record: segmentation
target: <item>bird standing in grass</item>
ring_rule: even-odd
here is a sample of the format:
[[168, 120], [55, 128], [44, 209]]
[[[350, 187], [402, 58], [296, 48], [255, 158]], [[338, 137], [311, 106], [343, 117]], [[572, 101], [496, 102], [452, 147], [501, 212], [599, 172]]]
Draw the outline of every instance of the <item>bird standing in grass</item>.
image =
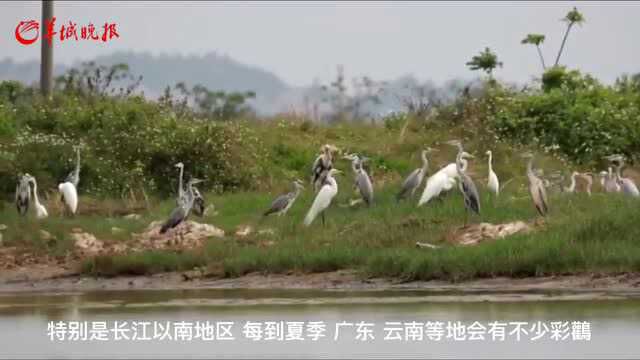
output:
[[304, 225], [309, 226], [320, 213], [322, 217], [323, 226], [325, 223], [325, 212], [331, 203], [332, 200], [336, 195], [338, 191], [338, 186], [334, 176], [343, 172], [333, 167], [328, 173], [324, 182], [317, 194], [312, 205], [304, 219]]
[[71, 215], [75, 215], [76, 211], [77, 211], [78, 201], [77, 187], [79, 183], [80, 179], [79, 175], [80, 171], [80, 151], [79, 147], [75, 147], [77, 159], [76, 168], [65, 178], [64, 182], [60, 183], [58, 186], [59, 191], [61, 195], [61, 199], [66, 212]]
[[[436, 198], [444, 192], [450, 191], [456, 183], [458, 178], [457, 166], [455, 162], [449, 164], [438, 171], [427, 179], [426, 184], [417, 206], [421, 206], [427, 203], [432, 199]], [[463, 158], [462, 161], [462, 170], [465, 171], [468, 165], [467, 160]]]
[[488, 189], [496, 196], [500, 195], [499, 194], [500, 187], [499, 186], [499, 182], [498, 178], [496, 174], [493, 170], [492, 163], [492, 152], [493, 151], [489, 150], [485, 152], [488, 157]]
[[183, 202], [175, 208], [171, 213], [169, 217], [161, 227], [160, 234], [166, 233], [169, 229], [174, 228], [184, 221], [189, 215], [192, 209], [195, 198], [194, 189], [193, 185], [202, 182], [203, 180], [193, 178], [188, 181], [186, 194]]
[[427, 154], [434, 150], [430, 148], [421, 151], [422, 167], [416, 169], [405, 179], [399, 192], [396, 196], [397, 202], [407, 197], [407, 195], [413, 197], [416, 191], [420, 186], [428, 170], [429, 164]]
[[[205, 205], [205, 201], [198, 188], [194, 186], [193, 188], [194, 198], [194, 203], [192, 208], [193, 213], [201, 217], [204, 215]], [[180, 205], [188, 200], [186, 198], [186, 193], [182, 185], [183, 184], [184, 164], [180, 162], [174, 165], [174, 166], [179, 169], [178, 190], [178, 196], [176, 202], [177, 205]]]
[[37, 191], [37, 183], [35, 177], [28, 175], [28, 180], [33, 186], [32, 192], [33, 191], [34, 204], [36, 211], [36, 216], [39, 220], [40, 219], [48, 217], [48, 213], [46, 209], [39, 201], [39, 199]]
[[563, 190], [564, 192], [573, 193], [575, 192], [576, 184], [576, 178], [579, 174], [578, 172], [574, 171], [573, 171], [571, 175], [570, 181], [570, 185], [568, 187], [564, 187]]
[[626, 195], [633, 197], [640, 197], [640, 192], [635, 184], [632, 179], [628, 178], [622, 176], [621, 168], [623, 167], [624, 163], [624, 157], [621, 155], [613, 155], [608, 157], [608, 159], [616, 168], [616, 181], [620, 189], [619, 191], [623, 192]]
[[608, 169], [604, 183], [605, 192], [620, 192], [621, 190], [620, 184], [618, 182], [614, 174], [613, 175], [612, 167], [608, 167]]
[[292, 206], [304, 188], [301, 180], [297, 179], [293, 182], [294, 190], [286, 194], [281, 195], [272, 202], [270, 208], [262, 214], [265, 217], [271, 214], [276, 214], [279, 216], [285, 215]]
[[368, 206], [372, 206], [373, 200], [374, 192], [371, 180], [368, 174], [363, 167], [363, 160], [356, 154], [351, 154], [344, 157], [346, 159], [352, 161], [352, 169], [354, 173], [354, 185], [358, 190], [363, 200]]
[[589, 172], [585, 172], [587, 173], [580, 173], [579, 175], [586, 183], [586, 191], [589, 196], [591, 196], [592, 192], [593, 178], [593, 174]]
[[456, 159], [456, 168], [459, 179], [459, 188], [463, 196], [465, 208], [469, 211], [474, 213], [480, 216], [480, 197], [476, 185], [463, 168], [462, 159], [471, 159], [475, 157], [465, 152], [460, 141], [458, 140], [452, 140], [447, 142], [447, 144], [458, 147], [458, 153]]
[[19, 176], [19, 180], [16, 188], [15, 197], [15, 202], [18, 213], [23, 216], [26, 215], [30, 204], [30, 200], [31, 194], [29, 183], [29, 174], [24, 174]]
[[329, 144], [325, 144], [321, 149], [321, 153], [316, 159], [312, 167], [312, 185], [316, 192], [322, 187], [324, 180], [327, 174], [333, 167], [333, 152], [337, 151], [337, 148]]
[[536, 209], [540, 215], [544, 217], [548, 212], [548, 204], [546, 191], [544, 186], [541, 180], [536, 175], [533, 170], [533, 161], [534, 157], [532, 153], [524, 153], [521, 157], [528, 159], [527, 168], [527, 175], [529, 182], [529, 189], [532, 200]]

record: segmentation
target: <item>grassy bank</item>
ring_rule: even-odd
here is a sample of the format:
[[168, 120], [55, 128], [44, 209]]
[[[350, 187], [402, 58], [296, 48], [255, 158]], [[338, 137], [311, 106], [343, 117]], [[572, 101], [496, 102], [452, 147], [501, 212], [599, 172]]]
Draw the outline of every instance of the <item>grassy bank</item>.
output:
[[[313, 199], [309, 191], [301, 197], [286, 217], [261, 220], [260, 213], [270, 202], [272, 195], [261, 193], [242, 193], [207, 196], [208, 201], [216, 205], [217, 213], [198, 220], [214, 224], [227, 232], [227, 237], [209, 239], [204, 249], [180, 251], [151, 251], [84, 260], [83, 272], [96, 275], [149, 274], [158, 272], [206, 267], [208, 273], [233, 277], [256, 271], [265, 273], [320, 272], [342, 269], [360, 269], [364, 275], [397, 277], [404, 280], [431, 279], [461, 280], [482, 277], [506, 276], [517, 277], [591, 272], [614, 273], [640, 270], [639, 219], [637, 200], [597, 193], [590, 197], [583, 194], [557, 194], [551, 196], [551, 213], [544, 227], [530, 234], [517, 235], [472, 247], [451, 246], [446, 239], [452, 229], [461, 225], [466, 217], [459, 193], [453, 193], [442, 201], [417, 209], [414, 202], [394, 203], [395, 187], [389, 186], [378, 191], [375, 206], [371, 208], [351, 208], [346, 206], [351, 197], [351, 177], [339, 179], [341, 190], [328, 214], [326, 228], [319, 221], [307, 229], [300, 224]], [[5, 233], [5, 243], [34, 246], [45, 252], [62, 255], [73, 247], [66, 234], [75, 226], [111, 242], [129, 242], [128, 235], [114, 236], [110, 229], [115, 226], [130, 232], [141, 231], [150, 221], [164, 218], [175, 202], [169, 200], [160, 203], [138, 220], [128, 220], [120, 217], [106, 218], [102, 215], [82, 215], [73, 220], [65, 220], [54, 217], [41, 221], [18, 219], [10, 208], [1, 212], [9, 228]], [[504, 193], [499, 199], [483, 198], [482, 221], [494, 223], [534, 219], [535, 213], [525, 191], [516, 185], [513, 191]], [[254, 233], [246, 237], [235, 237], [234, 230], [241, 225], [250, 225], [258, 229], [273, 229], [273, 234]], [[58, 237], [54, 244], [37, 241], [39, 229], [45, 229]], [[444, 246], [437, 250], [416, 249], [416, 240]]]

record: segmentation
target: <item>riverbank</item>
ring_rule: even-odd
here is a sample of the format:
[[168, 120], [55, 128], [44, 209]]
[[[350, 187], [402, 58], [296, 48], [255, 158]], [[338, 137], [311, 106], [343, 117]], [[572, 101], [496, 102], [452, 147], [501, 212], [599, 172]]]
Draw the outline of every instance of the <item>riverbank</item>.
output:
[[352, 269], [322, 273], [302, 274], [269, 274], [251, 273], [237, 278], [208, 277], [197, 271], [160, 273], [148, 276], [121, 276], [108, 278], [83, 275], [62, 267], [40, 265], [26, 269], [4, 272], [0, 277], [0, 294], [25, 293], [33, 292], [44, 293], [58, 293], [104, 291], [184, 290], [230, 289], [275, 290], [323, 290], [343, 292], [353, 291], [426, 291], [434, 295], [483, 295], [482, 299], [474, 296], [468, 299], [497, 301], [501, 299], [506, 300], [585, 299], [585, 300], [619, 298], [640, 298], [640, 273], [608, 274], [592, 274], [515, 278], [501, 277], [455, 282], [437, 280], [423, 281], [400, 281], [390, 278], [367, 278]]

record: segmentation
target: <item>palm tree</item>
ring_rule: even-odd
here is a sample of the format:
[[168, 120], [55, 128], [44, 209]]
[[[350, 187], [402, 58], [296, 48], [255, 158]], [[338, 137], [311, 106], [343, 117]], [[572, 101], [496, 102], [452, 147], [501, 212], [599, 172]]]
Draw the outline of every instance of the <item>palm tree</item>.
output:
[[546, 68], [544, 58], [541, 52], [540, 46], [545, 40], [545, 35], [539, 34], [527, 34], [526, 38], [524, 38], [521, 42], [521, 44], [530, 44], [535, 45], [542, 65], [544, 71]]
[[558, 64], [564, 48], [568, 35], [571, 29], [575, 24], [582, 25], [585, 21], [584, 16], [578, 11], [576, 7], [575, 7], [561, 20], [567, 23], [567, 28], [565, 32], [564, 37], [555, 62], [554, 66], [557, 66]]
[[493, 70], [497, 67], [502, 67], [502, 62], [498, 61], [497, 55], [490, 50], [487, 46], [484, 51], [480, 52], [480, 54], [472, 57], [471, 61], [467, 62], [466, 65], [472, 70], [481, 70], [486, 72], [491, 79]]

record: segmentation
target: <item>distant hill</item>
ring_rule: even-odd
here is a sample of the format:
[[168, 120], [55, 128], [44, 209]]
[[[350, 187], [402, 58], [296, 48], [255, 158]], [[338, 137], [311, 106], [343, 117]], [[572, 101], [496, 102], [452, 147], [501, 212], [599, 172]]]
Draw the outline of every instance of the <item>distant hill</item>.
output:
[[[282, 102], [282, 95], [290, 91], [290, 86], [274, 74], [258, 67], [241, 63], [227, 56], [210, 53], [203, 56], [161, 55], [155, 56], [148, 53], [124, 52], [117, 52], [112, 54], [91, 59], [97, 64], [109, 66], [118, 63], [125, 63], [129, 65], [132, 75], [143, 75], [142, 88], [147, 97], [156, 98], [161, 94], [165, 87], [183, 81], [189, 86], [200, 84], [212, 90], [237, 91], [255, 91], [257, 96], [253, 104], [259, 113], [270, 114], [286, 109]], [[39, 61], [16, 62], [7, 58], [0, 61], [0, 80], [17, 80], [27, 84], [37, 83], [39, 79]], [[55, 76], [63, 74], [70, 67], [65, 65], [56, 65], [54, 71]], [[71, 65], [76, 67], [80, 63]]]
[[[200, 83], [211, 90], [236, 91], [254, 91], [257, 97], [249, 102], [259, 115], [271, 115], [292, 110], [309, 114], [316, 108], [319, 115], [331, 113], [331, 105], [325, 101], [328, 93], [322, 90], [322, 84], [315, 83], [302, 87], [292, 87], [273, 73], [259, 67], [245, 64], [226, 56], [213, 52], [202, 56], [165, 54], [157, 55], [139, 52], [117, 52], [85, 61], [94, 61], [98, 65], [128, 64], [132, 75], [143, 75], [140, 88], [148, 98], [155, 99], [161, 95], [166, 86], [184, 82], [190, 87]], [[364, 102], [361, 106], [361, 114], [375, 117], [404, 107], [400, 98], [410, 96], [417, 88], [432, 96], [435, 92], [440, 100], [450, 100], [469, 82], [458, 79], [447, 82], [439, 86], [429, 81], [421, 82], [411, 75], [406, 75], [386, 82], [384, 92], [379, 94], [380, 103]], [[7, 58], [0, 61], [0, 80], [17, 80], [30, 85], [39, 82], [39, 61], [16, 62]], [[55, 65], [54, 76], [62, 75], [70, 67], [66, 65]], [[347, 83], [352, 79], [346, 73]], [[73, 63], [72, 67], [78, 67], [80, 63]]]

